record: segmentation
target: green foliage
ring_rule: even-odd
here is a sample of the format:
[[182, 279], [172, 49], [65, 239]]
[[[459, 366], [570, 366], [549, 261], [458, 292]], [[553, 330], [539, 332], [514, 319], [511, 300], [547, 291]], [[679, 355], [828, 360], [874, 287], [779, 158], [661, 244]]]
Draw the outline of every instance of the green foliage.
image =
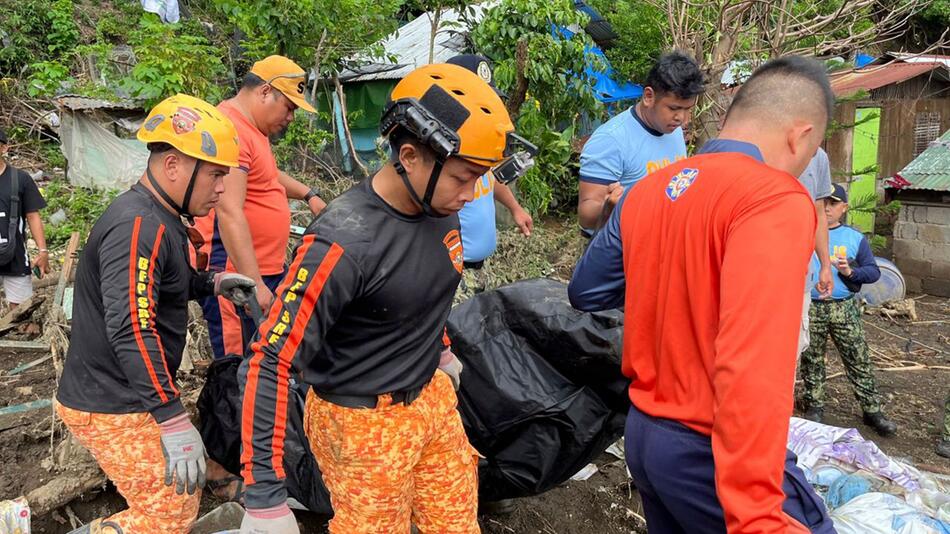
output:
[[668, 23], [666, 13], [650, 3], [637, 0], [592, 0], [588, 2], [608, 21], [619, 36], [604, 53], [620, 79], [643, 82], [653, 64], [668, 45], [668, 37], [665, 30]]
[[371, 51], [370, 55], [382, 55], [382, 50], [369, 51], [371, 45], [397, 28], [395, 14], [404, 0], [211, 0], [216, 10], [243, 31], [245, 37], [242, 41], [249, 59], [256, 60], [275, 53], [287, 56], [304, 66], [312, 66], [319, 47], [321, 68], [324, 72], [338, 70], [343, 59], [357, 53]]
[[224, 51], [213, 45], [197, 31], [186, 31], [186, 24], [163, 24], [156, 15], [145, 13], [141, 18], [137, 29], [130, 33], [129, 42], [134, 51], [137, 61], [129, 76], [120, 81], [120, 86], [132, 96], [146, 101], [146, 106], [150, 107], [164, 98], [180, 92], [196, 96], [214, 102], [220, 100], [223, 95], [222, 85], [217, 82], [227, 74], [221, 59], [225, 55]]
[[70, 79], [69, 72], [69, 67], [58, 61], [41, 61], [30, 65], [31, 74], [28, 81], [27, 93], [32, 97], [36, 97], [48, 95], [50, 96], [54, 95], [63, 83]]
[[519, 42], [526, 42], [528, 55], [524, 71], [528, 84], [528, 94], [541, 104], [540, 113], [553, 124], [573, 122], [580, 113], [598, 111], [600, 107], [591, 87], [591, 80], [583, 73], [589, 62], [597, 65], [596, 56], [585, 54], [585, 48], [594, 44], [586, 33], [581, 32], [569, 38], [556, 38], [551, 35], [551, 24], [561, 27], [585, 26], [588, 21], [587, 16], [576, 10], [571, 0], [502, 0], [498, 5], [488, 10], [480, 24], [473, 29], [471, 37], [477, 51], [493, 59], [495, 63], [496, 84], [510, 94], [515, 87], [517, 76], [516, 52]]
[[519, 65], [515, 54], [521, 42], [528, 52], [523, 71], [527, 87], [526, 98], [516, 122], [519, 132], [540, 148], [536, 166], [523, 178], [518, 186], [529, 209], [536, 213], [544, 213], [548, 208], [568, 205], [576, 193], [576, 182], [573, 178], [570, 143], [574, 126], [581, 114], [601, 114], [602, 109], [593, 92], [591, 82], [584, 73], [588, 64], [598, 65], [597, 57], [585, 53], [585, 48], [593, 44], [586, 32], [581, 32], [570, 37], [553, 37], [551, 31], [552, 25], [559, 27], [586, 26], [587, 16], [575, 10], [572, 0], [503, 0], [487, 11], [482, 21], [472, 29], [471, 37], [477, 51], [495, 61], [495, 83], [512, 98], [516, 98]]
[[284, 169], [290, 169], [294, 167], [294, 162], [299, 154], [319, 154], [323, 152], [328, 143], [332, 141], [334, 137], [332, 133], [315, 127], [302, 117], [291, 122], [283, 136], [273, 147], [274, 154], [279, 166]]
[[[848, 208], [850, 212], [863, 213], [892, 218], [897, 216], [901, 208], [900, 201], [894, 201], [884, 204], [881, 203], [881, 198], [875, 193], [865, 193], [867, 194], [856, 195], [849, 199], [849, 203]], [[869, 240], [872, 250], [876, 253], [880, 253], [885, 250], [887, 243], [886, 237], [872, 232], [869, 236]]]
[[874, 254], [881, 254], [886, 251], [887, 243], [887, 239], [884, 235], [872, 234], [869, 240], [869, 244]]
[[71, 54], [73, 49], [79, 42], [80, 34], [74, 18], [74, 8], [72, 0], [54, 0], [47, 15], [50, 30], [47, 37], [47, 50], [52, 57]]
[[[53, 247], [65, 244], [69, 239], [72, 232], [77, 231], [85, 238], [92, 226], [101, 215], [110, 202], [114, 199], [119, 191], [103, 191], [71, 186], [66, 181], [57, 180], [49, 182], [42, 192], [48, 206], [41, 211], [42, 218], [46, 223], [45, 231], [48, 244]], [[66, 215], [65, 220], [59, 224], [50, 224], [50, 217], [61, 210]]]
[[50, 22], [46, 15], [52, 10], [50, 0], [19, 0], [8, 2], [0, 2], [0, 63], [0, 76], [17, 76], [25, 67], [47, 56], [48, 36]]
[[540, 113], [537, 101], [531, 100], [523, 107], [518, 126], [519, 133], [535, 142], [540, 147], [535, 166], [519, 179], [518, 187], [524, 207], [534, 213], [546, 213], [549, 207], [564, 207], [576, 190], [576, 180], [573, 176], [577, 166], [572, 160], [571, 142], [574, 132], [573, 126], [560, 132], [550, 127]]

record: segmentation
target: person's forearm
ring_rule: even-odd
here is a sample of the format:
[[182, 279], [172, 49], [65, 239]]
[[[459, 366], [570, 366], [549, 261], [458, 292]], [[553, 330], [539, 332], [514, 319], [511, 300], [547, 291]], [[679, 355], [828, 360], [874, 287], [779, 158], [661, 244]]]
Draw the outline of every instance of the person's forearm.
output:
[[827, 219], [824, 213], [824, 200], [820, 200], [816, 202], [817, 216], [818, 221], [815, 239], [815, 251], [822, 268], [830, 268], [831, 264], [830, 256], [829, 233]]
[[514, 213], [523, 209], [515, 197], [512, 190], [508, 186], [496, 181], [494, 191], [496, 199], [512, 213]]
[[228, 214], [219, 210], [217, 214], [218, 225], [222, 241], [228, 254], [229, 259], [239, 273], [258, 281], [262, 280], [253, 245], [253, 241], [247, 220], [243, 213], [237, 214]]
[[581, 227], [587, 229], [596, 230], [604, 209], [604, 200], [598, 201], [594, 199], [586, 199], [580, 202], [578, 209], [578, 219]]
[[32, 212], [27, 214], [27, 219], [31, 234], [39, 250], [45, 250], [47, 246], [45, 238], [45, 231], [39, 212]]
[[278, 180], [280, 184], [284, 186], [287, 194], [287, 197], [291, 199], [304, 200], [305, 195], [310, 191], [310, 187], [297, 180], [285, 172], [283, 171], [278, 171]]

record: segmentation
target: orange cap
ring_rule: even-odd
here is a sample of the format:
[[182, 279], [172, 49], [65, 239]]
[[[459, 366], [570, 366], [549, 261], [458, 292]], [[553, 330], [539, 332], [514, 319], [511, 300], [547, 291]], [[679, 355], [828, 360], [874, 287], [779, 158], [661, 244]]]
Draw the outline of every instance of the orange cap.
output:
[[289, 58], [278, 55], [273, 55], [255, 63], [249, 72], [261, 78], [265, 82], [277, 89], [301, 109], [312, 113], [317, 110], [306, 100], [305, 93], [307, 78], [306, 72]]

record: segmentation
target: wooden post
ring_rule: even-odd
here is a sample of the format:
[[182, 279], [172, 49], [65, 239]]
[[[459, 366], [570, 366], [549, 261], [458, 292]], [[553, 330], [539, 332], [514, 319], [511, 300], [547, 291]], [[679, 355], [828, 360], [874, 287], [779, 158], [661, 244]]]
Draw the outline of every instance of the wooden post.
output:
[[75, 261], [74, 257], [79, 246], [80, 242], [80, 236], [79, 232], [73, 232], [67, 246], [63, 269], [60, 276], [54, 295], [54, 300], [53, 304], [54, 308], [62, 306], [66, 286], [71, 274]]

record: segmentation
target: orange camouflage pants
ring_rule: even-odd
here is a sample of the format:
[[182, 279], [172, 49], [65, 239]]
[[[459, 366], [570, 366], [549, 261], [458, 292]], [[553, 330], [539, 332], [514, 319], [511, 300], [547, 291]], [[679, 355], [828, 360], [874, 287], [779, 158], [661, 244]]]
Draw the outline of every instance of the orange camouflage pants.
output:
[[312, 449], [329, 490], [335, 514], [330, 523], [330, 532], [336, 534], [392, 534], [409, 533], [411, 520], [423, 534], [467, 534], [480, 532], [477, 520], [477, 453], [467, 440], [457, 408], [457, 398], [450, 380], [444, 373], [439, 371], [411, 405], [392, 404], [389, 395], [382, 395], [376, 409], [355, 409], [342, 407], [322, 400], [311, 391], [307, 400], [304, 424]]
[[187, 534], [197, 517], [201, 494], [200, 490], [193, 495], [177, 495], [173, 486], [164, 485], [165, 461], [162, 452], [160, 428], [149, 413], [115, 415], [85, 412], [72, 409], [56, 403], [56, 411], [74, 436], [96, 459], [99, 465], [127, 502], [129, 508], [119, 513], [98, 521], [92, 525], [91, 532], [107, 534]]

